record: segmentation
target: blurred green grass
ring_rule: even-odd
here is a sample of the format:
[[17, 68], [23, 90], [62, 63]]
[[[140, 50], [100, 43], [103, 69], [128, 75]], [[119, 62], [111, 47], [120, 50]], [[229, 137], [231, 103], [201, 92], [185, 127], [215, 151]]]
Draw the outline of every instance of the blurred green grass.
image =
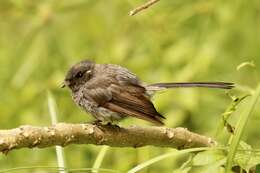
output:
[[[256, 0], [243, 1], [239, 0], [225, 1], [221, 0], [205, 1], [199, 0], [193, 1], [189, 0], [161, 1], [151, 8], [133, 17], [128, 16], [128, 11], [141, 3], [136, 0], [95, 1], [85, 0], [37, 1], [1, 0], [0, 5], [0, 95], [1, 129], [13, 128], [23, 124], [42, 125], [51, 125], [46, 102], [46, 96], [47, 90], [51, 90], [57, 102], [60, 117], [59, 121], [76, 123], [90, 121], [91, 117], [82, 112], [72, 101], [68, 90], [60, 89], [59, 86], [68, 68], [74, 63], [86, 57], [100, 63], [115, 63], [129, 68], [143, 80], [147, 82], [190, 81], [222, 81], [235, 82], [238, 87], [232, 93], [239, 96], [249, 92], [259, 82], [260, 50], [260, 2]], [[183, 126], [205, 135], [214, 136], [217, 128], [217, 122], [221, 121], [221, 115], [232, 100], [223, 91], [203, 89], [177, 89], [158, 94], [154, 98], [154, 102], [159, 111], [167, 117], [166, 125], [170, 127]], [[125, 148], [110, 148], [101, 167], [124, 171], [150, 158], [171, 150], [151, 147], [137, 149]], [[56, 166], [55, 148], [38, 150], [25, 149], [12, 152], [7, 156], [0, 156], [0, 168], [41, 165]], [[88, 167], [92, 166], [101, 147], [89, 145], [85, 146], [72, 145], [65, 148], [69, 168]], [[260, 111], [258, 107], [252, 116], [243, 139], [256, 148], [260, 146], [258, 125], [260, 121]], [[178, 161], [170, 158], [146, 169], [142, 172], [169, 172], [180, 165]], [[246, 66], [237, 71], [236, 67], [244, 61], [254, 61], [256, 68]], [[121, 123], [125, 125], [134, 124], [145, 125], [145, 122], [130, 118]], [[234, 122], [245, 105], [243, 102], [233, 116]]]

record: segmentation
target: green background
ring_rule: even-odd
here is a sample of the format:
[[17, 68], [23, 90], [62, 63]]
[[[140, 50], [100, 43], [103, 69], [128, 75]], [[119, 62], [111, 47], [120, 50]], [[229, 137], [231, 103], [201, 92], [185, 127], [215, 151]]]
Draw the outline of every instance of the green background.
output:
[[[51, 91], [57, 103], [58, 118], [59, 122], [80, 123], [94, 120], [88, 115], [79, 109], [72, 101], [69, 90], [59, 88], [69, 67], [80, 60], [91, 59], [99, 63], [112, 63], [121, 65], [128, 68], [146, 82], [151, 83], [155, 82], [216, 81], [235, 82], [237, 87], [229, 93], [241, 96], [251, 92], [259, 82], [260, 50], [260, 0], [243, 1], [239, 0], [224, 1], [220, 0], [205, 1], [201, 0], [164, 0], [135, 16], [128, 16], [129, 11], [144, 2], [135, 0], [118, 0], [108, 1], [74, 0], [46, 1], [29, 0], [25, 1], [15, 0], [0, 0], [0, 129], [8, 129], [27, 124], [44, 126], [51, 124], [47, 101], [47, 91]], [[192, 131], [210, 136], [214, 138], [223, 113], [231, 100], [224, 90], [194, 89], [177, 89], [165, 91], [156, 95], [153, 100], [156, 107], [166, 118], [165, 122], [167, 127], [185, 127]], [[146, 147], [138, 149], [126, 148], [109, 148], [101, 167], [122, 171], [125, 171], [151, 158], [173, 150], [165, 148]], [[0, 154], [0, 170], [23, 166], [57, 166], [55, 147], [43, 149], [21, 149], [10, 152], [7, 156]], [[66, 166], [70, 168], [92, 167], [98, 153], [102, 147], [91, 145], [71, 145], [65, 148]], [[260, 112], [259, 102], [242, 138], [255, 148], [260, 146], [259, 134]], [[181, 158], [170, 158], [147, 168], [142, 172], [172, 172], [182, 164]], [[132, 124], [145, 125], [152, 125], [141, 120], [130, 118], [123, 121], [122, 125], [127, 126]], [[230, 123], [234, 125], [245, 106], [246, 100], [238, 108], [232, 116]], [[242, 63], [254, 61], [255, 67], [245, 66], [237, 71], [237, 66]], [[228, 139], [226, 133], [222, 132], [219, 142], [226, 144]]]

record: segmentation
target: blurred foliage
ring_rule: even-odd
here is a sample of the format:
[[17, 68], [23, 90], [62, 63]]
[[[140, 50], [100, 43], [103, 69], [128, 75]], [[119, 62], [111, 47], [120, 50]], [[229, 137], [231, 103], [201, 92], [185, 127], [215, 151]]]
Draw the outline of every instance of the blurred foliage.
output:
[[[250, 94], [259, 81], [260, 67], [260, 0], [245, 1], [241, 0], [224, 1], [220, 0], [205, 1], [201, 0], [165, 0], [133, 17], [128, 16], [128, 11], [143, 2], [135, 0], [94, 1], [84, 0], [37, 1], [33, 0], [22, 1], [18, 0], [0, 0], [0, 7], [0, 95], [1, 129], [16, 127], [23, 124], [42, 125], [51, 125], [47, 102], [47, 91], [51, 90], [57, 102], [59, 121], [77, 123], [89, 121], [93, 119], [78, 108], [72, 101], [68, 90], [58, 88], [66, 72], [72, 64], [86, 58], [94, 60], [99, 63], [113, 63], [122, 65], [130, 69], [146, 82], [195, 81], [222, 81], [235, 82], [238, 87], [230, 92], [238, 97]], [[219, 90], [201, 89], [176, 89], [157, 94], [154, 98], [154, 102], [158, 110], [167, 117], [166, 125], [170, 127], [182, 126], [199, 133], [214, 137], [219, 123], [223, 120], [221, 116], [232, 100], [225, 92]], [[100, 167], [123, 171], [128, 170], [140, 163], [160, 154], [168, 152], [172, 149], [148, 147], [138, 149], [126, 148], [109, 148]], [[38, 150], [26, 149], [14, 151], [6, 156], [0, 155], [0, 169], [24, 166], [56, 166], [55, 148]], [[66, 161], [69, 168], [92, 167], [101, 146], [85, 145], [72, 145], [65, 148]], [[259, 137], [260, 109], [256, 108], [243, 137], [252, 147], [260, 147]], [[182, 165], [181, 158], [169, 158], [143, 170], [143, 172], [171, 172]], [[230, 122], [234, 126], [246, 104], [247, 97], [232, 114]], [[143, 121], [130, 118], [120, 123], [124, 125], [137, 124], [141, 125], [148, 124]], [[223, 132], [219, 142], [226, 144], [229, 136]]]

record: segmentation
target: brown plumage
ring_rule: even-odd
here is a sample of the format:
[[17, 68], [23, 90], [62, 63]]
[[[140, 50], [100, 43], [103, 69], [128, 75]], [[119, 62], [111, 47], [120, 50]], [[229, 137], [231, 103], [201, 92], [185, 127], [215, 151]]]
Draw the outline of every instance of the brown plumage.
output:
[[91, 61], [85, 60], [76, 64], [68, 71], [64, 81], [64, 86], [68, 86], [71, 90], [73, 100], [81, 107], [92, 115], [98, 120], [104, 122], [111, 122], [119, 120], [127, 116], [131, 116], [145, 120], [159, 125], [163, 125], [162, 119], [165, 118], [159, 113], [158, 113], [150, 99], [152, 93], [156, 91], [170, 88], [183, 87], [204, 87], [211, 88], [230, 89], [233, 87], [233, 83], [217, 82], [201, 82], [179, 83], [159, 83], [147, 85], [141, 81], [132, 73], [127, 69], [117, 65], [109, 64], [97, 64]]

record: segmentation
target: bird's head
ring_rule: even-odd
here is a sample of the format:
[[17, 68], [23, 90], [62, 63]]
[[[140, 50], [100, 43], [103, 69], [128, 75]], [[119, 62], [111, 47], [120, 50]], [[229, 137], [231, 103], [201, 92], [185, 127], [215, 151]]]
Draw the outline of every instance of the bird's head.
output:
[[67, 73], [65, 78], [63, 82], [61, 88], [68, 87], [73, 91], [76, 91], [80, 89], [91, 77], [93, 74], [93, 72], [95, 64], [93, 61], [85, 60], [82, 61], [72, 66]]

